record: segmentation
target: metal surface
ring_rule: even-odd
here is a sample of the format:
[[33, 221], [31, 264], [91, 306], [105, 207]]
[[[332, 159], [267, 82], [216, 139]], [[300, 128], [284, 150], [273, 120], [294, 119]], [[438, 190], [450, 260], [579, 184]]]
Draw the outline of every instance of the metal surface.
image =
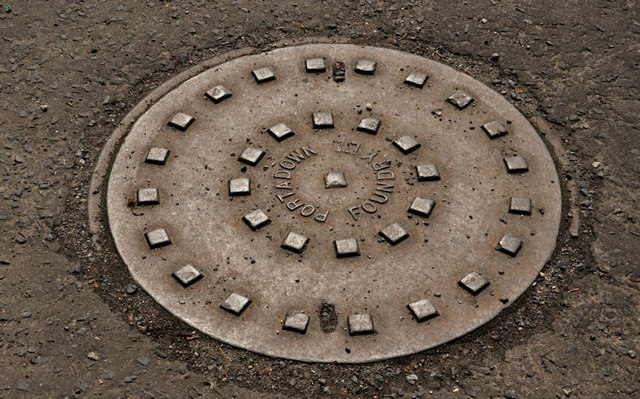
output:
[[[133, 126], [115, 159], [108, 182], [107, 204], [110, 226], [118, 251], [139, 284], [173, 314], [199, 330], [225, 342], [265, 354], [309, 361], [365, 362], [417, 352], [454, 339], [486, 323], [528, 288], [554, 249], [560, 218], [561, 200], [557, 174], [547, 149], [527, 120], [501, 96], [470, 77], [422, 57], [391, 50], [347, 45], [318, 44], [287, 48], [227, 61], [187, 80], [150, 107]], [[130, 201], [140, 189], [154, 187], [160, 192], [160, 203], [132, 212]], [[339, 328], [327, 333], [321, 326], [319, 312], [322, 305], [335, 307]], [[510, 198], [530, 199], [533, 209], [526, 215]], [[231, 95], [216, 102], [218, 85]], [[334, 78], [344, 64], [344, 81]], [[151, 147], [169, 150], [161, 154]]]

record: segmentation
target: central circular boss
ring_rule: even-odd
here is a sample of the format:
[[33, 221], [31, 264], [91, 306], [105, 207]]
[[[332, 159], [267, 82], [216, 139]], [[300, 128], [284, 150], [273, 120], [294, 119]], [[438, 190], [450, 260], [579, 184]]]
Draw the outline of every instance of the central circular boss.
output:
[[[384, 153], [376, 147], [365, 148], [360, 142], [352, 141], [343, 142], [334, 140], [329, 147], [318, 147], [314, 144], [305, 144], [283, 156], [271, 166], [275, 197], [285, 208], [301, 217], [320, 223], [344, 222], [347, 214], [346, 221], [355, 224], [363, 214], [376, 214], [389, 200], [396, 190], [396, 176], [394, 162]], [[357, 236], [333, 241], [337, 257], [360, 256]], [[416, 197], [407, 211], [427, 218], [435, 204], [432, 200]], [[334, 127], [332, 114], [328, 112], [318, 112], [313, 114], [313, 127], [327, 129]], [[357, 129], [372, 134], [376, 134], [380, 122], [372, 118], [364, 118]], [[418, 165], [416, 173], [429, 167], [433, 171], [428, 175], [422, 175], [420, 180], [439, 179], [439, 174], [435, 165]], [[249, 147], [240, 154], [239, 161], [249, 163], [246, 154], [262, 152], [258, 149]], [[258, 213], [264, 215], [264, 211], [258, 210], [243, 218], [253, 230], [261, 227], [252, 222], [252, 216]], [[303, 247], [292, 247], [286, 239], [282, 247], [301, 253]], [[281, 126], [290, 131], [283, 123], [268, 130], [272, 134]], [[410, 150], [401, 150], [407, 153], [420, 147], [416, 141]], [[262, 219], [262, 226], [270, 221], [265, 215]], [[383, 237], [391, 239], [382, 232]], [[393, 245], [398, 241], [390, 240]], [[367, 129], [362, 126], [374, 126]], [[308, 241], [303, 239], [304, 245]]]

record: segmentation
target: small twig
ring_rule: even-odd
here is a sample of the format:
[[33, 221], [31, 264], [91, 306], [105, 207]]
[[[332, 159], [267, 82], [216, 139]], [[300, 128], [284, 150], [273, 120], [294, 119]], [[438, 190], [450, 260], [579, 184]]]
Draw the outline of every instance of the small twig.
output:
[[232, 362], [232, 358], [224, 352], [222, 348], [219, 348], [220, 351], [225, 358], [230, 362]]

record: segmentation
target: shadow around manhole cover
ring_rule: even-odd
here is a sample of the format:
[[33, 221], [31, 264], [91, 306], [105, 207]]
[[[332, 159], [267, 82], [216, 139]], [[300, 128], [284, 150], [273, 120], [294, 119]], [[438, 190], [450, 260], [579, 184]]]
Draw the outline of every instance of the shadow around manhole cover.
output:
[[189, 77], [153, 104], [133, 124], [117, 154], [110, 173], [106, 197], [109, 222], [115, 245], [135, 280], [161, 305], [191, 326], [223, 342], [263, 354], [306, 361], [333, 362], [366, 362], [419, 352], [459, 337], [492, 319], [527, 289], [554, 250], [560, 219], [561, 201], [558, 177], [549, 152], [529, 122], [501, 96], [470, 77], [431, 60], [395, 50], [340, 44], [311, 44], [234, 58]]

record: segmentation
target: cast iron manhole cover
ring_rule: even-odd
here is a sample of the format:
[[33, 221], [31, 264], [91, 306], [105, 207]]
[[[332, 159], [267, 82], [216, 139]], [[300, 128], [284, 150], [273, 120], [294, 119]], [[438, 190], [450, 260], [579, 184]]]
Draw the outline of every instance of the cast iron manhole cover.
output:
[[523, 116], [501, 96], [470, 77], [429, 59], [388, 49], [334, 44], [316, 44], [285, 48], [233, 59], [189, 78], [148, 108], [132, 127], [116, 156], [108, 182], [107, 205], [110, 227], [118, 251], [137, 282], [166, 309], [195, 328], [226, 343], [268, 355], [308, 361], [335, 362], [364, 362], [418, 352], [459, 337], [489, 321], [527, 289], [554, 250], [561, 212], [560, 189], [554, 163], [542, 140]]

